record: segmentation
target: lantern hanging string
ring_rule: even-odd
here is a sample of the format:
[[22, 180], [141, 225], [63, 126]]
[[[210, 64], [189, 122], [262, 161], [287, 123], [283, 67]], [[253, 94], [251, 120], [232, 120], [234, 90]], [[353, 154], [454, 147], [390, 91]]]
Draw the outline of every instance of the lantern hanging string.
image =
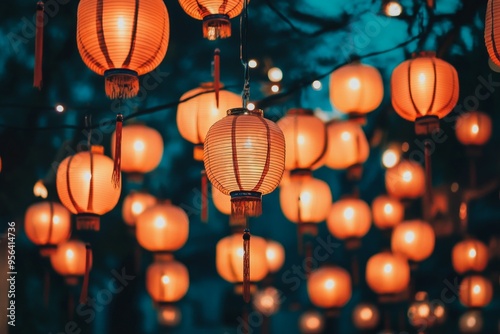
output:
[[248, 39], [247, 35], [248, 31], [248, 0], [243, 0], [243, 10], [240, 19], [240, 59], [242, 64], [244, 68], [244, 83], [242, 95], [243, 103], [243, 108], [247, 108], [247, 106], [250, 96], [250, 78], [248, 62]]
[[92, 123], [91, 116], [90, 114], [85, 116], [85, 126], [87, 130], [88, 135], [87, 140], [87, 150], [90, 151], [91, 147], [92, 128]]

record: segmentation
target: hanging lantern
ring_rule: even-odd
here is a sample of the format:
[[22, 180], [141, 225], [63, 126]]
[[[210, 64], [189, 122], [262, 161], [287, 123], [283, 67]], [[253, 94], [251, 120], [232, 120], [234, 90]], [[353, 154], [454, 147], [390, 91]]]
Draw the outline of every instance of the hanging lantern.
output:
[[424, 260], [430, 256], [434, 250], [435, 240], [435, 236], [434, 231], [428, 223], [418, 220], [414, 220], [401, 223], [394, 228], [391, 239], [391, 246], [392, 252], [401, 254], [411, 261], [419, 262]]
[[308, 109], [290, 109], [285, 116], [278, 121], [277, 124], [283, 132], [287, 148], [285, 160], [285, 169], [289, 170], [304, 169], [309, 170], [320, 167], [319, 163], [321, 160], [326, 150], [327, 139], [326, 126], [322, 120], [315, 116], [312, 110]]
[[268, 317], [274, 314], [279, 310], [281, 302], [280, 297], [281, 299], [280, 292], [276, 288], [272, 287], [267, 287], [266, 289], [260, 290], [256, 292], [253, 298], [253, 305], [256, 310], [262, 314]]
[[500, 45], [499, 32], [498, 16], [494, 16], [499, 13], [500, 7], [500, 2], [496, 0], [488, 0], [486, 13], [485, 18], [484, 38], [486, 47], [490, 58], [496, 66], [500, 66], [499, 45]]
[[98, 231], [100, 228], [100, 221], [99, 216], [111, 211], [116, 205], [119, 199], [121, 190], [121, 182], [115, 187], [111, 182], [114, 164], [112, 160], [103, 154], [104, 150], [103, 146], [92, 146], [91, 151], [81, 152], [67, 158], [62, 161], [58, 168], [56, 182], [58, 195], [63, 205], [72, 213], [77, 215], [77, 229], [94, 230]]
[[167, 202], [166, 203], [158, 204], [148, 209], [138, 216], [136, 223], [136, 237], [138, 242], [141, 246], [149, 251], [159, 253], [172, 252], [179, 249], [184, 246], [188, 238], [189, 230], [189, 220], [187, 215], [184, 210]]
[[69, 238], [71, 231], [71, 216], [69, 211], [59, 203], [45, 201], [31, 205], [27, 210], [25, 214], [24, 227], [28, 239], [40, 248], [40, 252], [42, 256], [50, 256], [55, 250], [57, 245], [65, 241]]
[[[121, 169], [125, 172], [135, 174], [145, 174], [155, 169], [160, 163], [163, 155], [164, 145], [162, 137], [160, 133], [154, 129], [141, 124], [124, 125], [122, 130]], [[115, 131], [112, 136], [111, 148], [113, 157], [115, 157], [116, 133]]]
[[384, 87], [382, 78], [380, 72], [374, 67], [355, 61], [350, 64], [342, 66], [330, 74], [330, 87], [329, 91], [330, 101], [333, 106], [340, 111], [347, 114], [351, 117], [358, 117], [366, 114], [374, 110], [381, 104], [384, 93]]
[[299, 319], [299, 327], [302, 334], [318, 334], [323, 333], [324, 325], [324, 318], [322, 314], [316, 311], [307, 311], [302, 314]]
[[482, 272], [487, 267], [489, 259], [488, 248], [485, 244], [478, 240], [474, 239], [468, 239], [458, 243], [453, 247], [452, 254], [452, 262], [454, 270], [459, 274], [463, 274], [469, 272]]
[[425, 191], [425, 174], [421, 165], [415, 162], [407, 160], [402, 160], [400, 163], [393, 167], [386, 170], [385, 179], [385, 184], [388, 194], [393, 197], [399, 199], [415, 199], [421, 197]]
[[171, 256], [168, 258], [164, 258], [160, 261], [156, 261], [147, 268], [146, 275], [146, 288], [153, 301], [159, 305], [171, 303], [175, 302], [184, 297], [188, 290], [189, 286], [189, 274], [187, 268], [181, 263], [177, 261]]
[[357, 305], [354, 310], [352, 314], [354, 326], [360, 330], [367, 330], [374, 329], [378, 325], [380, 318], [380, 314], [378, 310], [375, 305], [364, 303]]
[[231, 36], [231, 25], [230, 20], [241, 13], [245, 0], [179, 0], [180, 5], [187, 14], [195, 19], [203, 21], [203, 37], [209, 40], [215, 40], [219, 38], [227, 38]]
[[180, 310], [176, 307], [172, 305], [166, 305], [162, 307], [161, 307], [159, 311], [158, 312], [158, 320], [161, 325], [170, 327], [174, 327], [178, 325], [181, 321], [182, 319], [182, 314]]
[[483, 319], [480, 311], [476, 310], [471, 310], [466, 312], [460, 317], [459, 321], [459, 325], [460, 333], [474, 334], [478, 333], [482, 333], [483, 325]]
[[337, 309], [342, 307], [350, 300], [352, 291], [351, 278], [348, 272], [344, 268], [329, 266], [324, 266], [312, 272], [311, 273], [307, 281], [307, 291], [312, 304], [318, 307], [330, 309]]
[[369, 287], [375, 292], [380, 295], [398, 294], [406, 290], [410, 281], [410, 268], [406, 259], [400, 255], [394, 254], [387, 252], [383, 252], [373, 255], [368, 261], [366, 267], [366, 281]]
[[367, 203], [359, 199], [353, 198], [344, 198], [332, 204], [327, 220], [327, 225], [328, 229], [333, 236], [341, 240], [354, 241], [358, 240], [364, 236], [369, 231], [371, 224], [371, 213], [370, 208]]
[[462, 304], [467, 307], [472, 308], [480, 308], [484, 307], [490, 303], [492, 299], [493, 289], [491, 281], [484, 277], [476, 275], [469, 276], [464, 278], [460, 285], [459, 292], [459, 298]]
[[458, 141], [464, 145], [471, 146], [482, 146], [490, 139], [492, 132], [492, 122], [490, 116], [484, 112], [476, 111], [472, 111], [467, 113], [462, 114], [458, 117], [456, 122], [455, 131]]
[[[177, 126], [182, 137], [195, 145], [194, 152], [194, 158], [199, 161], [203, 161], [203, 145], [209, 128], [216, 122], [223, 118], [226, 114], [227, 110], [241, 106], [241, 96], [226, 90], [219, 91], [218, 105], [216, 94], [212, 91], [216, 88], [213, 82], [203, 83], [200, 87], [198, 87], [185, 93], [181, 96], [180, 101], [190, 99], [179, 104], [177, 111]], [[222, 83], [219, 88], [223, 88]]]
[[212, 199], [215, 206], [220, 212], [226, 215], [230, 215], [231, 213], [231, 196], [223, 193], [219, 190], [213, 186], [212, 191]]
[[[64, 277], [67, 284], [72, 285], [76, 285], [78, 282], [78, 277], [86, 275], [86, 269], [87, 249], [85, 243], [77, 240], [69, 240], [58, 245], [54, 254], [52, 254], [50, 258], [53, 269], [59, 274]], [[89, 271], [92, 264], [92, 258], [90, 258]]]
[[139, 192], [133, 191], [125, 197], [123, 202], [122, 211], [122, 216], [125, 222], [128, 226], [135, 227], [136, 221], [139, 215], [143, 213], [147, 209], [153, 206], [157, 203], [157, 199], [152, 195], [145, 192]]
[[405, 61], [396, 67], [393, 72], [391, 78], [391, 92], [392, 104], [396, 112], [403, 118], [409, 121], [415, 122], [415, 129], [417, 134], [427, 134], [439, 128], [439, 120], [448, 114], [455, 106], [458, 100], [459, 92], [459, 82], [457, 72], [452, 65], [436, 57], [434, 52], [422, 52], [410, 60]]
[[282, 245], [278, 242], [270, 240], [267, 240], [266, 256], [268, 267], [270, 273], [274, 273], [280, 270], [284, 263], [285, 259], [285, 251]]
[[93, 71], [100, 75], [104, 75], [106, 83], [105, 88], [107, 96], [113, 99], [130, 98], [136, 96], [139, 90], [138, 76], [145, 74], [155, 69], [162, 61], [166, 53], [169, 40], [169, 19], [167, 10], [163, 1], [159, 0], [152, 0], [145, 2], [141, 2], [133, 0], [111, 0], [105, 1], [81, 0], [78, 7], [77, 20], [77, 43], [80, 54], [85, 64]]
[[402, 221], [404, 217], [404, 207], [402, 203], [398, 200], [389, 196], [381, 195], [376, 197], [372, 203], [372, 212], [374, 225], [381, 229], [389, 229], [394, 227]]
[[410, 324], [417, 329], [422, 328], [431, 328], [443, 317], [444, 313], [444, 309], [441, 305], [434, 302], [432, 304], [429, 300], [426, 292], [421, 291], [416, 293], [415, 297], [415, 301], [410, 305], [407, 313], [409, 320]]

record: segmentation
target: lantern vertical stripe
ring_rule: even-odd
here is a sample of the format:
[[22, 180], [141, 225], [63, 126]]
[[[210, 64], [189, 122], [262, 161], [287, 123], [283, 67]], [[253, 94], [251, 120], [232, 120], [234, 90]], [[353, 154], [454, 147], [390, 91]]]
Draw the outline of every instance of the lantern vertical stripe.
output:
[[131, 59], [135, 48], [137, 31], [139, 7], [139, 0], [136, 0], [135, 5], [134, 15], [132, 32], [130, 49], [128, 55], [123, 64], [122, 67], [128, 67], [130, 64]]
[[71, 189], [70, 175], [71, 167], [70, 169], [74, 156], [74, 155], [69, 158], [69, 159], [66, 171], [67, 194], [70, 200], [73, 207], [72, 211], [70, 208], [70, 211], [82, 212], [83, 210], [78, 204], [75, 199], [73, 195], [73, 191]]
[[264, 166], [261, 176], [257, 184], [252, 191], [256, 191], [259, 189], [263, 182], [269, 170], [270, 162], [270, 145], [271, 139], [269, 126], [266, 121], [262, 118], [258, 119], [262, 122], [266, 129], [266, 135], [267, 141], [266, 139], [267, 145], [266, 156], [266, 160]]
[[49, 202], [49, 215], [50, 213], [49, 220], [50, 218], [49, 226], [49, 230], [48, 232], [46, 244], [50, 244], [50, 241], [52, 237], [52, 234], [54, 222], [54, 210], [53, 203], [51, 202]]
[[88, 211], [92, 211], [93, 210], [92, 203], [93, 205], [94, 189], [94, 169], [93, 156], [92, 152], [88, 152], [90, 153], [90, 173], [89, 188], [89, 192], [87, 208]]
[[236, 146], [236, 124], [238, 117], [234, 117], [232, 124], [231, 131], [231, 136], [233, 163], [233, 167], [235, 174], [236, 179], [239, 189], [241, 190], [242, 188], [239, 169], [238, 158]]
[[[500, 62], [500, 55], [496, 44], [495, 29], [495, 18], [494, 11], [496, 6], [494, 6], [494, 0], [489, 0], [490, 4], [491, 18], [490, 26], [491, 24], [491, 35], [492, 51], [493, 51], [496, 58], [496, 63], [499, 64]], [[489, 21], [485, 23], [488, 25]]]
[[103, 13], [104, 9], [103, 4], [104, 0], [98, 0], [97, 2], [96, 13], [96, 29], [98, 37], [99, 46], [101, 51], [104, 56], [106, 61], [109, 68], [113, 68], [115, 67], [109, 55], [109, 53], [105, 40], [103, 24]]

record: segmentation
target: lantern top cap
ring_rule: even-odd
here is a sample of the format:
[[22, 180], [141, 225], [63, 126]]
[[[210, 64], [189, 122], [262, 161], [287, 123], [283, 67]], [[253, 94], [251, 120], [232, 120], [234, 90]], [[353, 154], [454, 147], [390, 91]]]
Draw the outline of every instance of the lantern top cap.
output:
[[92, 145], [90, 151], [92, 152], [90, 153], [99, 154], [104, 154], [104, 146], [100, 145]]
[[412, 58], [429, 57], [436, 57], [436, 52], [434, 51], [419, 51], [421, 52], [416, 52], [412, 54]]
[[305, 115], [312, 116], [314, 115], [314, 111], [312, 109], [300, 108], [291, 108], [287, 113], [287, 115]]
[[227, 111], [227, 115], [230, 116], [247, 115], [258, 116], [262, 117], [263, 115], [263, 111], [260, 109], [248, 110], [250, 109], [244, 108], [232, 108], [234, 109], [230, 109]]

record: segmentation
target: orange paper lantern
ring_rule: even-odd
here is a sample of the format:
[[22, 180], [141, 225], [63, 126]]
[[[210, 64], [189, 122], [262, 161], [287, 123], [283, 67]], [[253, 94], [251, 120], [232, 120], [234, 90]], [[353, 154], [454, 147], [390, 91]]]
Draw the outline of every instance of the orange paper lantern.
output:
[[400, 163], [393, 167], [386, 170], [385, 179], [385, 184], [388, 194], [393, 197], [399, 199], [415, 199], [421, 197], [425, 191], [425, 174], [421, 165], [415, 162], [407, 160], [401, 160]]
[[478, 240], [474, 239], [468, 239], [458, 243], [453, 247], [452, 254], [452, 262], [454, 270], [458, 273], [461, 274], [472, 271], [477, 272], [481, 272], [487, 267], [489, 259], [488, 248], [485, 244]]
[[426, 222], [418, 220], [413, 220], [404, 222], [396, 226], [393, 231], [391, 239], [391, 248], [393, 252], [401, 254], [411, 261], [422, 261], [430, 256], [434, 250], [435, 240], [435, 234], [433, 228]]
[[299, 327], [302, 334], [318, 334], [323, 333], [325, 322], [323, 315], [319, 312], [315, 311], [307, 311], [300, 316], [299, 321]]
[[274, 273], [280, 270], [284, 263], [285, 259], [285, 251], [282, 245], [278, 242], [270, 240], [267, 240], [266, 256], [268, 267], [270, 273]]
[[159, 304], [166, 303], [172, 303], [177, 301], [184, 297], [188, 290], [189, 286], [189, 274], [187, 268], [181, 263], [172, 258], [163, 259], [155, 262], [148, 267], [146, 273], [146, 288], [149, 294], [154, 301]]
[[398, 200], [389, 196], [381, 195], [376, 197], [372, 203], [372, 212], [374, 225], [381, 229], [385, 229], [392, 228], [398, 224], [403, 220], [404, 216], [404, 207], [402, 203]]
[[458, 141], [464, 145], [473, 146], [483, 146], [490, 139], [492, 132], [492, 122], [490, 116], [484, 112], [476, 111], [472, 111], [467, 113], [462, 114], [457, 118], [455, 130]]
[[323, 308], [339, 308], [345, 305], [350, 300], [352, 291], [351, 278], [348, 272], [344, 268], [329, 266], [325, 266], [313, 271], [310, 275], [307, 281], [307, 288], [309, 297], [311, 301], [315, 306]]
[[486, 13], [485, 18], [484, 38], [486, 47], [490, 58], [496, 66], [500, 66], [500, 47], [500, 26], [498, 22], [498, 14], [500, 11], [500, 2], [496, 0], [488, 0]]
[[459, 292], [459, 298], [462, 304], [470, 308], [479, 308], [483, 307], [487, 305], [491, 302], [493, 293], [493, 289], [491, 281], [490, 281], [484, 277], [476, 275], [468, 276], [469, 277], [464, 278], [460, 285]]
[[169, 40], [169, 19], [167, 10], [163, 0], [150, 0], [143, 2], [132, 0], [109, 0], [105, 1], [81, 0], [78, 7], [77, 20], [77, 43], [80, 54], [85, 64], [93, 71], [100, 75], [104, 75], [106, 82], [105, 88], [107, 96], [111, 98], [128, 98], [136, 96], [139, 90], [139, 84], [138, 77], [155, 69], [162, 61], [166, 53]]
[[375, 292], [382, 295], [401, 293], [408, 287], [410, 279], [410, 268], [407, 261], [403, 256], [387, 252], [383, 252], [374, 255], [367, 260], [366, 271], [366, 281], [369, 287]]
[[363, 237], [369, 230], [371, 225], [371, 213], [370, 208], [367, 203], [359, 199], [353, 198], [344, 198], [332, 204], [327, 220], [327, 226], [331, 234], [336, 238], [344, 240], [344, 239], [359, 238]]
[[133, 191], [125, 197], [122, 208], [122, 216], [126, 224], [130, 226], [134, 227], [138, 216], [141, 214], [147, 209], [153, 206], [157, 203], [157, 199], [152, 195], [145, 192], [139, 192]]
[[99, 230], [100, 226], [99, 216], [111, 211], [116, 205], [119, 199], [121, 190], [121, 182], [118, 183], [116, 187], [111, 182], [114, 164], [113, 160], [103, 154], [104, 150], [102, 146], [92, 146], [91, 151], [81, 152], [67, 158], [62, 161], [58, 168], [56, 182], [58, 195], [63, 205], [72, 213], [77, 215], [77, 229], [90, 229]]
[[369, 153], [369, 145], [365, 135], [360, 125], [353, 121], [345, 121], [343, 122], [333, 122], [327, 125], [328, 137], [327, 151], [325, 154], [325, 165], [333, 169], [346, 169], [354, 166], [363, 164], [368, 159]]
[[[86, 246], [83, 242], [76, 240], [69, 240], [58, 245], [54, 254], [52, 254], [50, 258], [52, 266], [57, 273], [65, 277], [66, 282], [71, 285], [77, 284], [77, 278], [84, 275], [86, 271], [86, 259], [87, 253]], [[92, 265], [92, 259], [91, 257], [90, 266]]]
[[380, 319], [380, 313], [375, 305], [363, 303], [356, 306], [352, 314], [353, 322], [356, 328], [362, 330], [367, 330], [375, 328], [378, 324]]

